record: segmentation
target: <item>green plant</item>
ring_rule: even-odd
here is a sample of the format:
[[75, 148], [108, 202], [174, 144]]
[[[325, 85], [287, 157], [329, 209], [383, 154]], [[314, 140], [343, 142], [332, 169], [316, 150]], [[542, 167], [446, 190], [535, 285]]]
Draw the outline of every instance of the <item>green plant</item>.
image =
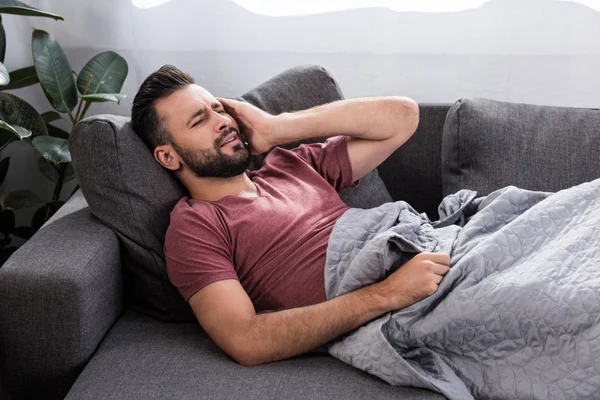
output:
[[[15, 211], [25, 208], [47, 205], [46, 202], [33, 193], [27, 190], [21, 190], [13, 192], [0, 194], [0, 234], [2, 234], [0, 241], [0, 265], [18, 248], [12, 244], [12, 235], [27, 239], [31, 237], [35, 231], [41, 227], [45, 216], [42, 211], [35, 214], [32, 222], [32, 226], [15, 226]], [[0, 184], [2, 184], [8, 171], [10, 163], [10, 157], [0, 160]]]
[[[33, 65], [9, 72], [4, 64], [6, 49], [6, 38], [1, 16], [5, 14], [52, 18], [56, 20], [63, 20], [62, 16], [42, 11], [16, 0], [0, 0], [0, 151], [15, 140], [26, 140], [41, 156], [37, 163], [37, 168], [48, 179], [54, 182], [54, 189], [50, 200], [42, 203], [33, 219], [31, 230], [25, 233], [25, 229], [17, 230], [25, 237], [34, 233], [40, 222], [45, 222], [62, 204], [59, 199], [64, 182], [74, 178], [68, 145], [69, 133], [52, 123], [67, 116], [72, 126], [84, 118], [92, 103], [110, 101], [118, 103], [126, 96], [119, 93], [128, 72], [128, 65], [124, 58], [112, 51], [106, 51], [98, 54], [88, 61], [78, 74], [73, 71], [61, 47], [49, 33], [35, 29], [32, 34], [31, 44]], [[33, 85], [40, 83], [44, 93], [54, 110], [39, 114], [32, 106], [22, 99], [4, 91]], [[39, 205], [40, 199], [29, 191], [21, 191], [21, 204]], [[0, 229], [11, 227], [9, 213], [3, 214], [5, 210], [15, 211], [3, 203], [0, 212], [0, 223], [4, 217], [8, 222]], [[4, 240], [10, 232], [6, 229]], [[5, 161], [7, 171], [9, 161]]]

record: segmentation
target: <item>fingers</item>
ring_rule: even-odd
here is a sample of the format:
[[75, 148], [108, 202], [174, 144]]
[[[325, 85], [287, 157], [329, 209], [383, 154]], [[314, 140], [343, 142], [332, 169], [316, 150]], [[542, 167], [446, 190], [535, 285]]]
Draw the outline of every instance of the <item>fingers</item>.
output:
[[229, 99], [218, 97], [215, 98], [219, 101], [219, 102], [225, 106], [235, 107], [237, 104], [242, 103], [238, 101], [233, 99]]
[[425, 252], [417, 255], [416, 257], [435, 262], [436, 263], [445, 265], [449, 266], [450, 264], [450, 257], [448, 254], [442, 253], [429, 253]]
[[238, 102], [234, 100], [221, 98], [220, 97], [216, 97], [216, 98], [223, 106], [228, 113], [232, 115], [236, 115], [236, 107]]
[[443, 276], [447, 274], [450, 269], [449, 266], [441, 264], [436, 263], [432, 263], [430, 267], [430, 270], [436, 274], [436, 275]]
[[448, 254], [440, 253], [429, 253], [423, 252], [414, 257], [420, 260], [424, 268], [428, 269], [435, 274], [442, 277], [447, 274], [450, 269], [450, 257]]

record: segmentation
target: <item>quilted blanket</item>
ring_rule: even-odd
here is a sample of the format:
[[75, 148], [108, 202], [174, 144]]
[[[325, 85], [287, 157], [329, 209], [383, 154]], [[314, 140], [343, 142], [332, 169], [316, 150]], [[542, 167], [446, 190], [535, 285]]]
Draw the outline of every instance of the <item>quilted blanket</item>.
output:
[[337, 222], [329, 241], [325, 277], [327, 298], [332, 298], [382, 280], [419, 252], [444, 252], [451, 256], [451, 268], [433, 295], [404, 309], [383, 315], [334, 342], [329, 348], [330, 355], [377, 376], [393, 385], [426, 388], [440, 393], [451, 399], [600, 399], [600, 179], [554, 193], [528, 191], [514, 187], [504, 188], [484, 197], [477, 197], [475, 192], [464, 190], [445, 198], [439, 207], [440, 221], [432, 222], [403, 201], [388, 203], [371, 210], [349, 209]]

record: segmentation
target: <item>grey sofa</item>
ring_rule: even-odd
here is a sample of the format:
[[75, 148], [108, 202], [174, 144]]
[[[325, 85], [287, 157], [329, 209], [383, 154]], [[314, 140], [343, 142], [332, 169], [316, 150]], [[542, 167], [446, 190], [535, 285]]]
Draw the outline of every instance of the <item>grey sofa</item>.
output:
[[[422, 389], [393, 387], [320, 351], [263, 366], [244, 368], [227, 357], [190, 317], [189, 309], [175, 298], [176, 292], [165, 283], [164, 260], [160, 260], [161, 238], [168, 223], [169, 205], [182, 194], [181, 187], [160, 169], [128, 129], [127, 118], [98, 115], [81, 123], [70, 138], [76, 173], [82, 187], [55, 216], [0, 269], [0, 390], [2, 399], [41, 398], [93, 399], [160, 398], [328, 399], [332, 398], [433, 399], [444, 397]], [[352, 206], [369, 207], [391, 200], [403, 200], [437, 220], [437, 206], [443, 197], [461, 188], [475, 189], [482, 195], [509, 184], [535, 190], [554, 191], [600, 177], [600, 111], [504, 103], [480, 99], [463, 99], [451, 104], [421, 104], [420, 126], [413, 137], [361, 183], [361, 191], [342, 193], [343, 200]], [[273, 113], [305, 108], [342, 97], [335, 80], [320, 66], [304, 66], [287, 71], [241, 97]], [[254, 169], [260, 166], [261, 157], [252, 161]]]

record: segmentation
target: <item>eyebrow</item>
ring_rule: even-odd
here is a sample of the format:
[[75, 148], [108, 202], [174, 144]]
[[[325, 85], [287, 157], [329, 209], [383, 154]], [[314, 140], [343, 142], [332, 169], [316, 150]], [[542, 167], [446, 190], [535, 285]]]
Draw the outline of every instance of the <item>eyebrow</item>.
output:
[[[204, 114], [206, 110], [205, 108], [201, 108], [192, 114], [192, 115], [188, 121], [186, 126], [189, 128], [193, 121]], [[222, 106], [219, 102], [215, 102], [211, 104], [211, 108], [214, 110], [220, 108], [222, 108]]]

